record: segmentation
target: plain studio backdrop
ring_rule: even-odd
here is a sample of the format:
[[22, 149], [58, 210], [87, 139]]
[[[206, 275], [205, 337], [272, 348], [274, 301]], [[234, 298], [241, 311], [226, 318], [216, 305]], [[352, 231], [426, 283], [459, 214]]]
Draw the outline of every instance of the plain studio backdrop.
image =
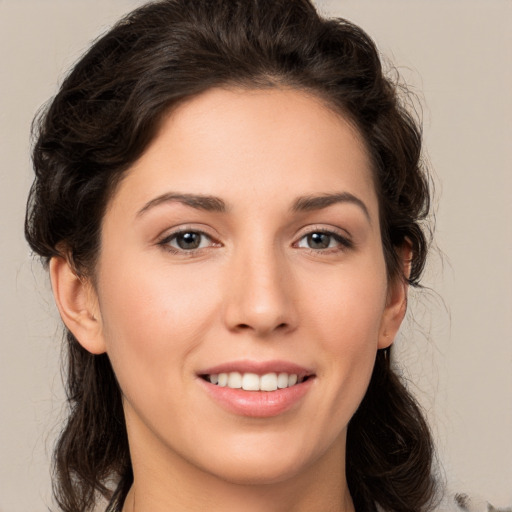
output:
[[[410, 387], [416, 392], [432, 424], [446, 478], [454, 491], [478, 494], [498, 507], [512, 505], [512, 30], [512, 2], [508, 0], [350, 0], [326, 0], [317, 2], [324, 13], [345, 17], [362, 26], [374, 38], [383, 54], [398, 66], [403, 77], [419, 95], [423, 112], [425, 143], [437, 183], [437, 242], [444, 256], [434, 255], [426, 274], [426, 283], [436, 291], [413, 293], [409, 318], [397, 342], [397, 360]], [[133, 0], [0, 0], [0, 224], [1, 228], [0, 285], [0, 512], [43, 512], [51, 505], [49, 465], [51, 448], [63, 413], [63, 395], [59, 369], [61, 332], [48, 281], [38, 262], [33, 260], [23, 237], [24, 204], [33, 177], [29, 157], [29, 129], [35, 111], [54, 93], [64, 74], [93, 38], [107, 29], [117, 18], [143, 2]]]

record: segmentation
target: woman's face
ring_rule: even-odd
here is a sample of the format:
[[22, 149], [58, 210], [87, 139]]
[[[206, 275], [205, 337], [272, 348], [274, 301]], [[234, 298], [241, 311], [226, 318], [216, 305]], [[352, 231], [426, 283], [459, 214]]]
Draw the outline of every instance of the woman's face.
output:
[[294, 90], [224, 90], [216, 88], [181, 105], [167, 117], [153, 143], [123, 179], [105, 214], [96, 280], [97, 318], [100, 328], [93, 351], [107, 351], [122, 391], [133, 462], [154, 470], [201, 472], [234, 482], [278, 482], [320, 467], [325, 471], [344, 471], [339, 459], [344, 456], [346, 427], [367, 389], [377, 349], [389, 345], [398, 326], [396, 302], [403, 296], [388, 285], [379, 229], [378, 206], [368, 156], [358, 133], [348, 122], [313, 97]]

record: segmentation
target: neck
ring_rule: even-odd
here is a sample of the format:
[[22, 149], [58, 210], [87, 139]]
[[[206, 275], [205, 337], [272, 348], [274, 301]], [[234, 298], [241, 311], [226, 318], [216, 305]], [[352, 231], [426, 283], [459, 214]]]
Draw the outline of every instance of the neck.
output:
[[[276, 447], [274, 467], [266, 457], [259, 466], [255, 460], [244, 462], [235, 459], [232, 451], [219, 466], [210, 465], [215, 471], [198, 464], [205, 458], [204, 454], [195, 461], [194, 456], [184, 457], [153, 434], [148, 432], [146, 425], [136, 418], [127, 422], [134, 481], [121, 512], [200, 512], [206, 510], [213, 512], [308, 512], [315, 509], [324, 512], [355, 512], [346, 481], [345, 470], [345, 455], [346, 433], [342, 433], [327, 447], [326, 451], [307, 463], [296, 453], [298, 471], [281, 461], [287, 460], [285, 445]], [[311, 456], [306, 453], [306, 460]], [[239, 466], [239, 470], [232, 469]]]
[[253, 485], [249, 486], [227, 485], [222, 490], [218, 486], [214, 489], [195, 486], [195, 493], [177, 491], [174, 486], [165, 492], [157, 492], [159, 490], [144, 488], [136, 479], [128, 494], [122, 512], [191, 512], [209, 510], [209, 512], [237, 512], [241, 509], [245, 512], [309, 512], [313, 510], [321, 510], [325, 512], [355, 512], [350, 495], [347, 490], [343, 490], [341, 485], [330, 487], [320, 484], [318, 488], [313, 491], [308, 484], [308, 489], [303, 488], [299, 490], [294, 485]]
[[309, 512], [313, 510], [322, 510], [322, 512], [354, 512], [354, 506], [346, 482], [344, 467], [344, 445], [340, 448], [335, 446], [329, 454], [302, 473], [277, 482], [258, 484], [245, 484], [230, 482], [196, 468], [187, 463], [176, 464], [176, 459], [166, 467], [145, 464], [132, 454], [134, 474], [134, 482], [127, 496], [122, 512], [197, 512], [207, 510], [211, 512], [287, 512]]

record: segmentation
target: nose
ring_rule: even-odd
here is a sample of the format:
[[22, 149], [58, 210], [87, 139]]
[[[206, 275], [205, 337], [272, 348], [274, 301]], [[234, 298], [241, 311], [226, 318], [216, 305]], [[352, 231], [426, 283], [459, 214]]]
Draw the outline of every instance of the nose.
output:
[[255, 250], [254, 245], [246, 251], [238, 251], [231, 262], [227, 275], [224, 315], [226, 324], [230, 331], [249, 332], [258, 337], [267, 337], [274, 334], [291, 332], [296, 328], [298, 317], [294, 298], [292, 273], [285, 256], [273, 247]]

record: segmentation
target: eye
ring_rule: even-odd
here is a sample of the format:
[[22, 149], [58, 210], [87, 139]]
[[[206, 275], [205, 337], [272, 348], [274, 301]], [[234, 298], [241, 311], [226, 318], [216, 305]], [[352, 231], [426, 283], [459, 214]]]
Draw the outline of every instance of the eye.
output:
[[348, 248], [352, 246], [352, 243], [347, 239], [335, 233], [324, 231], [315, 231], [307, 234], [300, 239], [296, 245], [297, 247], [315, 250], [323, 250], [337, 248]]
[[204, 233], [199, 231], [188, 230], [173, 233], [158, 243], [174, 252], [188, 252], [212, 246], [214, 244], [211, 238]]

